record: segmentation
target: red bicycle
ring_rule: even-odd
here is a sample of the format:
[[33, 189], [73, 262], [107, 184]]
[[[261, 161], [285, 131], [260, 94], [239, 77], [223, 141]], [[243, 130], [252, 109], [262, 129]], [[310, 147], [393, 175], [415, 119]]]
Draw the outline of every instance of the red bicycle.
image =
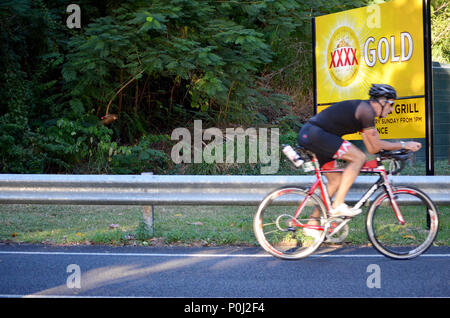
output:
[[[331, 203], [322, 174], [328, 172], [342, 172], [344, 169], [325, 170], [321, 169], [315, 154], [298, 146], [297, 151], [302, 159], [311, 161], [315, 172], [316, 180], [310, 188], [305, 190], [294, 186], [290, 186], [275, 190], [266, 196], [260, 204], [254, 218], [253, 225], [256, 238], [259, 244], [269, 253], [279, 258], [286, 259], [298, 259], [306, 257], [316, 251], [324, 241], [336, 243], [344, 241], [349, 232], [348, 223], [353, 219], [349, 217], [331, 217], [327, 214], [331, 208]], [[410, 259], [418, 256], [426, 251], [432, 244], [438, 232], [439, 221], [437, 208], [430, 198], [421, 190], [407, 186], [392, 186], [389, 180], [389, 175], [398, 174], [404, 167], [410, 153], [402, 151], [387, 151], [379, 153], [376, 158], [365, 163], [361, 172], [378, 175], [378, 179], [356, 203], [354, 207], [359, 208], [365, 205], [377, 190], [383, 190], [369, 205], [366, 221], [366, 231], [369, 239], [376, 250], [388, 257], [395, 259]], [[320, 218], [310, 218], [311, 213], [317, 209], [320, 213]], [[390, 163], [387, 170], [382, 162]], [[310, 229], [316, 231], [304, 231], [304, 229]], [[316, 194], [316, 189], [321, 195]]]

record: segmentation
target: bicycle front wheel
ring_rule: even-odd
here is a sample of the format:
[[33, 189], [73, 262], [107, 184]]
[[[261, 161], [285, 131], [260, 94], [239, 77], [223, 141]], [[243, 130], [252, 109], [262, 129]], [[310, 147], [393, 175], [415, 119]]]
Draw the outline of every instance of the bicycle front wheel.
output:
[[[299, 259], [308, 256], [318, 248], [325, 238], [324, 224], [326, 220], [326, 210], [322, 201], [314, 195], [309, 196], [307, 192], [301, 189], [293, 187], [287, 187], [275, 191], [266, 196], [259, 206], [254, 218], [253, 224], [255, 236], [259, 244], [269, 253], [276, 257], [284, 259]], [[321, 217], [312, 219], [309, 215], [316, 209], [319, 211]], [[300, 225], [306, 225], [313, 222], [318, 226], [306, 230]], [[297, 211], [301, 211], [298, 217], [294, 220]]]
[[410, 259], [418, 256], [426, 251], [432, 244], [437, 235], [439, 224], [438, 213], [436, 207], [429, 197], [424, 193], [417, 189], [409, 187], [396, 187], [393, 191], [395, 201], [399, 208], [405, 222], [401, 225], [394, 212], [391, 201], [387, 193], [383, 193], [375, 199], [369, 209], [366, 222], [366, 228], [368, 236], [374, 247], [381, 253], [388, 257], [395, 259]]

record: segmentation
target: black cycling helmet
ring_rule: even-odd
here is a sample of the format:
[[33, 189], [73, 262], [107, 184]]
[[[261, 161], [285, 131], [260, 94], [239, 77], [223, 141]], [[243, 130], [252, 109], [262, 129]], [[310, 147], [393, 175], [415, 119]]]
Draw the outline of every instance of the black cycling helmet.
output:
[[396, 99], [397, 97], [396, 90], [391, 86], [387, 84], [372, 84], [371, 89], [370, 87], [369, 94], [371, 99], [377, 99], [381, 97], [384, 97], [388, 99]]

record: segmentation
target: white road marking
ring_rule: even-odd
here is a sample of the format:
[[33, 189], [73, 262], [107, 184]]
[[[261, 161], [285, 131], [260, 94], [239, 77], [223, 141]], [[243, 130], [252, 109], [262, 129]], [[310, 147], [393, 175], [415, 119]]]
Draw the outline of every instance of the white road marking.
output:
[[[101, 298], [153, 298], [159, 298], [161, 297], [156, 297], [136, 296], [83, 296], [61, 295], [47, 295], [25, 294], [21, 295], [17, 294], [0, 294], [0, 298], [94, 298], [92, 299]], [[177, 298], [175, 297], [170, 297], [173, 298]], [[182, 298], [184, 297], [180, 297], [178, 298]]]
[[[110, 256], [155, 257], [189, 257], [212, 258], [275, 258], [271, 255], [267, 254], [232, 254], [190, 253], [120, 253], [98, 252], [37, 252], [15, 251], [0, 251], [0, 255], [14, 254], [19, 255], [59, 255], [82, 256]], [[378, 254], [314, 254], [307, 257], [330, 258], [362, 258], [385, 257], [384, 255]], [[450, 257], [450, 254], [424, 254], [418, 257]]]

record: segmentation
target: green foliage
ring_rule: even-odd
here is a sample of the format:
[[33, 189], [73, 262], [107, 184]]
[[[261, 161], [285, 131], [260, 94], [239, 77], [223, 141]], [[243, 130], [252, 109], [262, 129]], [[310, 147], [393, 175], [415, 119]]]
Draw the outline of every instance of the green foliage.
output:
[[[263, 33], [240, 24], [230, 18], [235, 16], [234, 12], [241, 10], [240, 6], [210, 1], [135, 1], [123, 3], [111, 16], [99, 18], [87, 26], [84, 33], [73, 38], [70, 43], [73, 52], [67, 56], [68, 60], [63, 69], [63, 76], [67, 83], [75, 83], [71, 95], [87, 108], [97, 105], [104, 111], [109, 100], [116, 98], [116, 92], [131, 80], [131, 84], [122, 91], [111, 108], [111, 112], [132, 114], [137, 112], [141, 126], [155, 125], [160, 130], [186, 123], [196, 113], [203, 113], [216, 120], [227, 120], [230, 112], [241, 112], [262, 94], [256, 88], [256, 74], [264, 65], [271, 62], [272, 53], [265, 41]], [[129, 128], [120, 126], [122, 133]], [[151, 122], [145, 118], [151, 117]]]
[[[202, 119], [205, 125], [220, 127], [231, 125], [251, 126], [276, 125], [284, 132], [297, 131], [301, 121], [308, 113], [292, 110], [309, 98], [312, 80], [311, 47], [311, 17], [363, 5], [366, 1], [285, 0], [239, 1], [189, 0], [154, 0], [124, 1], [110, 0], [99, 3], [91, 0], [78, 0], [82, 18], [81, 29], [69, 29], [65, 26], [67, 1], [18, 0], [0, 2], [0, 150], [0, 172], [31, 173], [138, 173], [146, 171], [169, 173], [178, 170], [168, 159], [168, 135], [174, 128], [190, 126], [194, 119]], [[106, 114], [118, 114], [118, 120], [103, 126], [99, 119]]]
[[114, 173], [125, 174], [134, 174], [144, 172], [152, 172], [156, 174], [163, 174], [169, 163], [169, 158], [163, 151], [151, 148], [155, 145], [153, 144], [164, 143], [168, 142], [168, 136], [162, 135], [146, 135], [141, 138], [138, 145], [130, 147], [122, 147], [118, 149], [110, 148], [109, 152], [110, 156], [109, 160], [111, 161], [111, 171]]
[[434, 0], [430, 2], [432, 7], [431, 21], [432, 43], [432, 52], [433, 60], [438, 62], [445, 63], [450, 63], [450, 3], [446, 0]]

